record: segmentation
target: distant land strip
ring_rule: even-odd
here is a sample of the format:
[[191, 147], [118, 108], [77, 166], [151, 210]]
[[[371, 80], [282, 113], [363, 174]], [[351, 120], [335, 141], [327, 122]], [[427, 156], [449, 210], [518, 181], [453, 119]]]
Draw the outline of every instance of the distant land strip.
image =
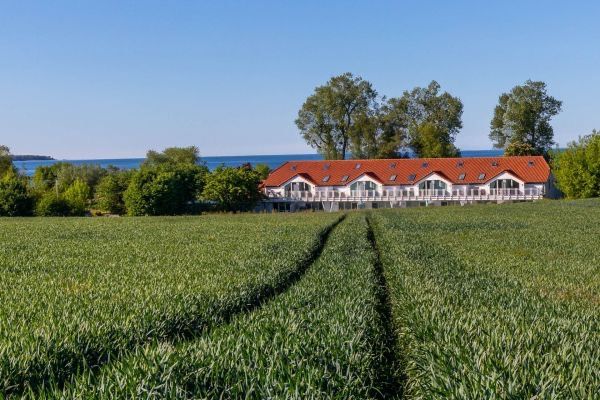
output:
[[41, 155], [13, 155], [11, 156], [14, 162], [15, 161], [20, 161], [39, 160], [55, 160], [53, 157]]

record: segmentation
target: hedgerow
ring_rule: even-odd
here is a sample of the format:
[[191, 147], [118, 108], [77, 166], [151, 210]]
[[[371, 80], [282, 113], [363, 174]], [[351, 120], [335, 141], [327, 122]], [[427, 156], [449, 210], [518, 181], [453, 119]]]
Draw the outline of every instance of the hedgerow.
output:
[[175, 346], [163, 343], [144, 346], [123, 360], [105, 365], [100, 374], [84, 374], [64, 390], [44, 394], [49, 398], [255, 398], [318, 398], [359, 399], [377, 397], [387, 382], [382, 382], [380, 368], [386, 363], [385, 330], [379, 310], [379, 283], [375, 266], [375, 255], [367, 236], [367, 227], [363, 215], [352, 215], [333, 231], [319, 259], [310, 268], [304, 277], [287, 291], [257, 311], [235, 317], [231, 323], [195, 340]]
[[175, 340], [195, 335], [208, 327], [222, 323], [236, 313], [253, 306], [275, 292], [308, 263], [321, 245], [323, 233], [339, 216], [316, 215], [271, 216], [267, 215], [106, 219], [34, 219], [22, 220], [0, 219], [0, 272], [2, 279], [0, 294], [0, 396], [42, 390], [52, 384], [57, 385], [74, 375], [99, 366], [142, 344], [155, 340]]
[[589, 208], [587, 203], [547, 203], [459, 208], [455, 207], [385, 212], [373, 215], [378, 245], [382, 250], [382, 258], [390, 292], [399, 344], [399, 352], [405, 364], [407, 398], [423, 399], [438, 398], [499, 398], [599, 398], [600, 391], [600, 314], [598, 310], [600, 214], [598, 207]]

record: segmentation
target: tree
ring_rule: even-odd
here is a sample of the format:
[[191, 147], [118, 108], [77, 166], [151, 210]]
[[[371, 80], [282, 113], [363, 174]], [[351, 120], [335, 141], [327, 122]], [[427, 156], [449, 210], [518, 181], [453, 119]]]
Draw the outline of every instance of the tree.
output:
[[387, 113], [393, 113], [394, 128], [400, 144], [404, 140], [417, 157], [455, 157], [461, 154], [454, 144], [456, 136], [462, 127], [462, 119], [463, 105], [460, 99], [451, 95], [447, 92], [440, 93], [441, 86], [433, 80], [426, 88], [416, 87], [411, 92], [405, 91], [400, 98], [392, 98], [388, 100]]
[[352, 135], [356, 135], [359, 120], [368, 117], [376, 106], [377, 93], [369, 82], [364, 80], [360, 77], [355, 77], [349, 72], [330, 79], [325, 85], [317, 87], [312, 95], [307, 98], [298, 113], [298, 117], [295, 122], [303, 137], [310, 146], [314, 148], [327, 159], [345, 159]]
[[66, 190], [64, 193], [64, 199], [67, 203], [70, 210], [69, 215], [80, 216], [84, 215], [88, 205], [88, 201], [91, 196], [91, 190], [87, 183], [80, 179], [76, 179]]
[[516, 86], [508, 93], [503, 93], [499, 98], [498, 104], [495, 108], [493, 117], [490, 126], [490, 132], [489, 136], [496, 148], [505, 149], [505, 155], [547, 155], [554, 143], [553, 139], [554, 133], [550, 123], [551, 119], [561, 111], [562, 102], [547, 94], [545, 82], [527, 80], [524, 85]]
[[248, 210], [252, 208], [261, 197], [259, 186], [261, 178], [258, 172], [250, 168], [241, 168], [224, 167], [222, 166], [217, 168], [208, 175], [205, 187], [202, 194], [203, 199], [209, 201], [214, 202], [220, 210], [229, 211]]
[[581, 198], [596, 197], [600, 196], [600, 131], [594, 130], [591, 135], [580, 137], [578, 141], [570, 142], [567, 149], [554, 155], [553, 165], [553, 169], [557, 187], [569, 198]]
[[30, 215], [33, 211], [33, 199], [30, 195], [28, 190], [26, 178], [19, 176], [14, 172], [9, 170], [0, 180], [0, 216], [23, 216]]
[[71, 209], [69, 204], [62, 195], [57, 194], [53, 191], [50, 191], [43, 194], [37, 203], [35, 210], [35, 214], [39, 216], [67, 216], [71, 215]]
[[270, 167], [268, 165], [264, 164], [257, 164], [254, 168], [261, 180], [265, 180], [269, 175], [271, 171]]
[[0, 146], [0, 177], [4, 176], [7, 173], [14, 170], [14, 165], [13, 167], [12, 159], [9, 148], [7, 146], [1, 145]]
[[195, 165], [175, 165], [168, 164], [157, 166], [142, 166], [139, 170], [134, 172], [123, 198], [128, 215], [173, 215], [185, 213], [190, 211], [190, 207], [203, 189], [207, 171], [206, 167]]
[[100, 210], [112, 213], [113, 214], [124, 214], [126, 210], [125, 206], [124, 195], [132, 176], [132, 171], [114, 171], [102, 178], [96, 189], [96, 203]]
[[163, 152], [159, 152], [152, 150], [148, 151], [143, 165], [148, 166], [155, 166], [168, 164], [171, 165], [194, 165], [198, 163], [199, 159], [199, 149], [193, 145], [188, 147], [174, 147], [166, 148]]
[[419, 157], [429, 158], [446, 157], [460, 157], [460, 152], [449, 139], [448, 133], [438, 126], [432, 123], [424, 123], [418, 127], [413, 140], [413, 147], [418, 150]]

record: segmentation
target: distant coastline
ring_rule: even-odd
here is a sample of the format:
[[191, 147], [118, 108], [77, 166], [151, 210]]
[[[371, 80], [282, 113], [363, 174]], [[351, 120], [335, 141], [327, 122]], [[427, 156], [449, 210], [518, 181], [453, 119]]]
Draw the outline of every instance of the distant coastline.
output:
[[[221, 165], [231, 167], [235, 167], [248, 163], [252, 165], [264, 164], [273, 169], [288, 161], [295, 160], [323, 160], [322, 156], [318, 154], [283, 154], [281, 155], [253, 155], [231, 156], [211, 156], [201, 157], [202, 162], [211, 170]], [[109, 166], [113, 166], [122, 169], [127, 169], [138, 168], [144, 160], [144, 158], [130, 158], [122, 159], [117, 158], [113, 159], [91, 159], [69, 160], [60, 160], [77, 165], [98, 165], [105, 168]], [[59, 161], [50, 158], [42, 159], [15, 160], [15, 165], [19, 171], [27, 175], [33, 175], [37, 166], [50, 166]], [[501, 156], [504, 151], [495, 149], [493, 150], [462, 150], [461, 152], [463, 157], [488, 157]]]
[[51, 160], [55, 160], [53, 157], [41, 155], [13, 155], [11, 156], [13, 160], [14, 161], [34, 161]]

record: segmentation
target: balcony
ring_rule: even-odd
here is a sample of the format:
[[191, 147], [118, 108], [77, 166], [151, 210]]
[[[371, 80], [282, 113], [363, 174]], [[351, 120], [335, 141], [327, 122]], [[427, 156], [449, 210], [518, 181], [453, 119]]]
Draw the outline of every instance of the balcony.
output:
[[393, 202], [406, 201], [497, 201], [520, 200], [537, 200], [543, 198], [544, 191], [536, 188], [516, 189], [475, 189], [455, 190], [434, 189], [417, 191], [411, 190], [379, 190], [357, 191], [338, 191], [332, 190], [312, 192], [308, 191], [288, 191], [281, 195], [269, 193], [268, 198], [273, 201], [290, 201], [319, 202], [323, 201], [344, 202], [389, 201]]

